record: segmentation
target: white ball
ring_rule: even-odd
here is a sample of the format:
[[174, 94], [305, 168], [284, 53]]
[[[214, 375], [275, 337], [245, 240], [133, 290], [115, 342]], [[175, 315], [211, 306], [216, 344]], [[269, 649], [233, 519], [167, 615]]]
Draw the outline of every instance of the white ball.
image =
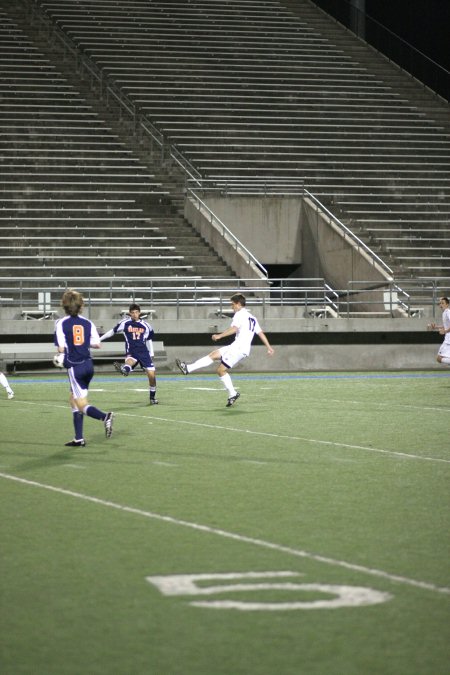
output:
[[64, 359], [64, 354], [62, 353], [58, 353], [54, 355], [53, 359], [53, 363], [55, 367], [59, 368], [63, 368], [65, 366], [63, 365]]

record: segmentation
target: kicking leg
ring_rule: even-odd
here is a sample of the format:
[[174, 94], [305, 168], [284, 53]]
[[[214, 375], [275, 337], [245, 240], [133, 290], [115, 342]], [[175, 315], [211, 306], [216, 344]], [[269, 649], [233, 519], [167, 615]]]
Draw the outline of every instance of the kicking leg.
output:
[[176, 358], [176, 364], [181, 371], [186, 375], [199, 369], [204, 368], [212, 364], [215, 360], [219, 360], [221, 357], [219, 350], [215, 350], [207, 355], [189, 364]]

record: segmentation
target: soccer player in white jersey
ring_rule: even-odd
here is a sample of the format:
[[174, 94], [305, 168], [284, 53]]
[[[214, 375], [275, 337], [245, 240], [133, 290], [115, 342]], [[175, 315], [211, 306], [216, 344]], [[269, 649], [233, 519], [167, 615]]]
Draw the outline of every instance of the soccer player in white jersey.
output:
[[7, 393], [8, 399], [13, 399], [14, 397], [14, 393], [10, 386], [8, 381], [6, 377], [3, 372], [0, 371], [0, 384], [5, 388]]
[[442, 311], [442, 325], [438, 325], [435, 323], [430, 324], [429, 327], [432, 330], [436, 330], [445, 337], [439, 349], [437, 356], [437, 361], [450, 366], [450, 314], [449, 297], [441, 297], [439, 301], [439, 306]]
[[176, 358], [176, 364], [185, 375], [210, 365], [215, 361], [220, 361], [217, 371], [219, 377], [228, 394], [227, 407], [231, 407], [241, 395], [234, 387], [228, 371], [250, 354], [251, 346], [254, 335], [257, 334], [267, 349], [268, 355], [273, 355], [274, 351], [257, 320], [246, 308], [246, 297], [241, 294], [234, 294], [230, 299], [234, 316], [230, 327], [221, 333], [212, 335], [212, 340], [216, 342], [229, 336], [235, 335], [234, 341], [229, 345], [214, 350], [209, 354], [190, 364]]

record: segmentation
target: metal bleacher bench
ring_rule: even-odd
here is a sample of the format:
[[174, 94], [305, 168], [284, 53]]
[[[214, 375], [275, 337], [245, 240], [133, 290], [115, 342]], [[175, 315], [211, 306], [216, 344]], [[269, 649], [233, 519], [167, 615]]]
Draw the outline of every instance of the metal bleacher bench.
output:
[[[153, 319], [156, 317], [156, 310], [152, 309], [143, 309], [140, 314], [140, 318], [144, 320], [148, 318]], [[124, 319], [130, 316], [129, 314], [129, 310], [127, 309], [121, 309], [118, 315], [119, 319]]]
[[26, 309], [21, 311], [21, 318], [24, 320], [55, 320], [59, 318], [58, 312], [49, 310], [48, 311], [42, 310], [30, 310]]
[[[14, 370], [18, 364], [30, 363], [47, 362], [49, 368], [52, 364], [53, 355], [57, 352], [55, 346], [50, 343], [4, 343], [0, 345], [0, 370], [7, 370], [9, 365]], [[105, 342], [101, 342], [101, 348], [92, 350], [92, 356], [95, 361], [102, 361], [111, 360], [115, 358], [120, 359], [124, 358], [124, 341], [119, 341]], [[155, 361], [161, 360], [165, 360], [164, 342], [160, 341], [154, 341], [153, 344], [155, 356]]]
[[326, 317], [338, 318], [339, 316], [338, 312], [330, 306], [322, 305], [324, 306], [308, 306], [306, 310], [306, 315], [313, 318], [328, 318]]

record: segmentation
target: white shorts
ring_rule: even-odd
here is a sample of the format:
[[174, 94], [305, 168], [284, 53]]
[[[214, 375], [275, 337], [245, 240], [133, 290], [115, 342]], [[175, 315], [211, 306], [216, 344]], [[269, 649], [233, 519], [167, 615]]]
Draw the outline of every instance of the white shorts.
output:
[[438, 354], [439, 356], [444, 357], [450, 357], [450, 343], [444, 341], [439, 349]]
[[245, 354], [234, 346], [233, 344], [227, 346], [219, 348], [219, 350], [221, 357], [221, 362], [228, 368], [232, 368], [243, 359], [247, 357], [247, 354]]

